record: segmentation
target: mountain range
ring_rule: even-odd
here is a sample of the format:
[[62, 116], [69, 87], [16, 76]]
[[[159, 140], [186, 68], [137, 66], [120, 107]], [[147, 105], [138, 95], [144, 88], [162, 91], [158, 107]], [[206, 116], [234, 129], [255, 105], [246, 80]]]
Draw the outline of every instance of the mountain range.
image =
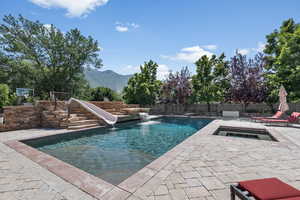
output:
[[111, 70], [99, 71], [95, 69], [85, 70], [85, 76], [89, 83], [91, 87], [95, 88], [96, 87], [100, 86], [109, 88], [118, 92], [122, 92], [123, 88], [126, 86], [128, 81], [133, 75], [122, 75], [115, 72]]

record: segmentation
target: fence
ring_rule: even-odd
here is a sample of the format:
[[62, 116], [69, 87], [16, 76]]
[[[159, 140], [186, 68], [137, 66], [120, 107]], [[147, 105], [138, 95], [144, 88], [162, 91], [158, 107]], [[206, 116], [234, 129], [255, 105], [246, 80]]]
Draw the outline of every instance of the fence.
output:
[[[223, 104], [219, 103], [221, 104], [211, 104], [210, 107], [210, 111], [209, 113], [207, 104], [189, 104], [185, 105], [179, 104], [156, 104], [153, 106], [151, 106], [151, 110], [150, 113], [153, 114], [177, 114], [192, 113], [206, 115], [217, 115], [215, 116], [221, 115], [222, 111], [239, 111], [242, 115], [243, 116], [248, 116], [249, 114], [254, 115], [268, 115], [271, 113], [273, 113], [272, 109], [269, 105], [261, 103], [262, 104], [250, 104], [246, 107], [242, 104]], [[289, 103], [290, 108], [288, 112], [300, 112], [300, 103]], [[273, 106], [272, 104], [273, 108], [274, 109], [278, 108], [278, 104], [274, 104]]]

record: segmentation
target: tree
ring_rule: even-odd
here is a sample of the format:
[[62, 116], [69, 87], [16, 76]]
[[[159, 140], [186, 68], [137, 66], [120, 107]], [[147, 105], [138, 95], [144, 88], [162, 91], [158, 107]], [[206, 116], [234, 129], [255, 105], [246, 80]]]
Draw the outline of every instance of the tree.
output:
[[9, 102], [9, 87], [5, 84], [0, 84], [0, 109], [4, 106], [8, 104]]
[[178, 72], [174, 73], [170, 72], [168, 77], [163, 83], [161, 89], [161, 101], [165, 103], [186, 104], [188, 100], [188, 99], [191, 95], [192, 91], [192, 86], [190, 80], [191, 76], [189, 71], [187, 67], [183, 68], [182, 68], [180, 72]]
[[274, 97], [278, 95], [277, 91], [281, 84], [284, 86], [288, 93], [288, 99], [294, 101], [300, 101], [300, 36], [300, 23], [296, 24], [293, 19], [289, 19], [283, 22], [279, 30], [276, 30], [270, 34], [266, 36], [267, 40], [267, 43], [264, 50], [266, 54], [267, 63], [265, 67], [268, 73], [267, 74], [268, 85], [272, 86], [273, 90], [269, 93], [272, 95], [269, 101], [275, 101], [279, 99]]
[[124, 89], [123, 93], [124, 93], [123, 99], [128, 103], [134, 104], [149, 105], [154, 104], [156, 100], [158, 97], [159, 92], [161, 83], [160, 81], [156, 79], [158, 64], [150, 60], [149, 62], [145, 62], [143, 66], [140, 66], [140, 73], [136, 73], [129, 79], [128, 84]]
[[105, 101], [103, 100], [108, 99], [110, 101], [115, 101], [120, 100], [120, 98], [116, 92], [109, 88], [101, 87], [97, 87], [92, 89], [91, 90], [91, 96], [90, 100], [93, 101]]
[[[6, 64], [9, 68], [8, 72], [13, 76], [10, 81], [16, 81], [20, 78], [16, 76], [21, 76], [29, 87], [34, 87], [37, 95], [41, 96], [48, 95], [50, 91], [68, 92], [73, 94], [73, 96], [79, 95], [78, 92], [85, 81], [83, 73], [85, 67], [92, 66], [99, 69], [103, 63], [98, 54], [99, 49], [98, 42], [91, 37], [84, 37], [78, 29], [73, 29], [64, 33], [54, 26], [48, 27], [38, 21], [34, 22], [24, 18], [21, 15], [17, 18], [9, 15], [3, 18], [4, 23], [0, 25], [0, 41], [1, 47], [0, 51], [6, 60]], [[13, 87], [25, 87], [20, 83], [14, 82]], [[19, 74], [14, 75], [13, 71], [19, 72]], [[29, 73], [25, 74], [23, 70]]]
[[203, 56], [195, 63], [196, 67], [196, 75], [192, 76], [193, 92], [193, 98], [194, 102], [204, 102], [208, 105], [208, 110], [210, 113], [210, 106], [211, 102], [223, 101], [224, 99], [226, 90], [229, 86], [228, 79], [227, 80], [228, 72], [228, 62], [224, 60], [226, 55], [222, 54], [218, 58], [215, 54], [210, 58], [205, 55]]
[[227, 101], [242, 103], [244, 104], [246, 108], [249, 103], [260, 103], [264, 101], [267, 97], [267, 87], [265, 81], [264, 74], [263, 70], [265, 65], [265, 60], [263, 54], [260, 53], [255, 56], [254, 59], [247, 59], [247, 57], [236, 52], [236, 55], [231, 58], [230, 65], [230, 88], [228, 91]]
[[0, 75], [2, 70], [3, 77], [4, 78], [0, 80], [0, 83], [4, 83], [8, 85], [9, 85], [11, 91], [16, 91], [16, 88], [21, 88], [19, 87], [26, 88], [34, 88], [35, 86], [35, 78], [39, 76], [37, 72], [31, 64], [31, 63], [25, 60], [19, 61], [14, 60], [10, 58], [2, 68], [0, 67]]

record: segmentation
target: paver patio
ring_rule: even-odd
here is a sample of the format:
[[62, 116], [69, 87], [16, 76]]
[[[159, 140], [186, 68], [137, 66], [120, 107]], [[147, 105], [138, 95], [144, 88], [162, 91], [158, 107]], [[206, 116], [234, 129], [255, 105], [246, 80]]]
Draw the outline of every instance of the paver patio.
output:
[[[237, 181], [251, 179], [269, 177], [277, 177], [299, 189], [300, 189], [300, 128], [268, 127], [268, 129], [280, 142], [275, 142], [218, 136], [211, 135], [214, 130], [221, 125], [244, 127], [264, 128], [261, 124], [236, 120], [215, 120], [207, 126], [146, 167], [135, 174], [116, 187], [104, 194], [101, 199], [110, 200], [117, 199], [140, 200], [144, 199], [155, 200], [211, 200], [218, 199], [223, 200], [230, 199], [229, 192], [229, 185]], [[66, 181], [4, 144], [10, 140], [18, 140], [43, 135], [62, 133], [67, 130], [35, 129], [0, 133], [0, 199], [56, 200], [68, 199], [73, 200], [89, 200], [95, 198]]]

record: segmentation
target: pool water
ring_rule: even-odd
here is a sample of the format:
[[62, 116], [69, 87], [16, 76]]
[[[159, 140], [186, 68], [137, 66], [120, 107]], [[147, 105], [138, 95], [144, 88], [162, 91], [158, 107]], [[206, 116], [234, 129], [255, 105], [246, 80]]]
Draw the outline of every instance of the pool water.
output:
[[130, 176], [187, 138], [212, 121], [208, 119], [186, 118], [164, 117], [159, 119], [143, 122], [139, 121], [119, 124], [113, 128], [101, 128], [93, 129], [60, 135], [53, 137], [41, 138], [23, 142], [57, 158], [113, 184], [117, 185]]

